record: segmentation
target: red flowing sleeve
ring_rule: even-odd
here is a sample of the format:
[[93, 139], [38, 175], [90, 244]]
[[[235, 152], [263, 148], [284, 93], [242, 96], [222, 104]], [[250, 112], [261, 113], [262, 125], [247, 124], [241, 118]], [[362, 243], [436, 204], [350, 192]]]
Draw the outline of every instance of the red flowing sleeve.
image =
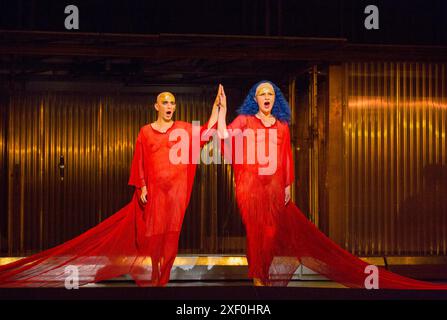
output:
[[138, 135], [135, 147], [130, 173], [130, 176], [128, 184], [136, 187], [137, 188], [141, 188], [146, 185], [144, 177], [143, 153], [142, 141], [143, 137], [143, 129], [141, 129]]
[[286, 123], [285, 128], [285, 132], [284, 141], [285, 145], [284, 150], [283, 165], [285, 169], [284, 171], [285, 177], [285, 186], [287, 186], [291, 185], [294, 181], [294, 165], [292, 152], [291, 141], [289, 126]]
[[205, 144], [209, 142], [210, 138], [216, 133], [217, 125], [217, 120], [212, 127], [208, 128], [209, 122], [209, 121], [200, 127], [200, 134], [201, 140], [200, 145], [201, 149]]
[[220, 147], [225, 160], [231, 163], [235, 164], [235, 152], [234, 147], [235, 141], [234, 137], [242, 134], [247, 125], [247, 116], [243, 115], [239, 115], [227, 126], [227, 130]]
[[[229, 132], [230, 136], [234, 136], [235, 135], [240, 134], [243, 129], [245, 129], [247, 122], [247, 117], [244, 115], [240, 115], [236, 117], [231, 124], [227, 125], [227, 129]], [[240, 131], [236, 129], [240, 129], [241, 131]]]

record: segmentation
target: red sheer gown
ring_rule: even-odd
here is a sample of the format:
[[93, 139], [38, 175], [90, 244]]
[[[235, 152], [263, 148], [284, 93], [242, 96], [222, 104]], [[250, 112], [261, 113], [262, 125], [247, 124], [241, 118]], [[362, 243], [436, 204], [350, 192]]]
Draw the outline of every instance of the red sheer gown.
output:
[[[206, 130], [207, 124], [201, 127], [180, 121], [175, 121], [170, 129], [165, 133], [158, 132], [149, 125], [142, 127], [137, 138], [131, 169], [129, 184], [136, 187], [132, 200], [120, 210], [96, 226], [75, 238], [55, 247], [0, 267], [0, 287], [62, 287], [76, 275], [80, 285], [96, 282], [129, 273], [139, 286], [148, 286], [165, 285], [169, 280], [170, 271], [177, 253], [179, 235], [186, 209], [189, 201], [201, 145], [206, 142], [200, 142], [200, 135], [205, 141], [213, 130]], [[177, 150], [176, 154], [181, 155], [186, 149], [187, 155], [178, 163], [172, 162], [169, 153], [171, 149]], [[143, 205], [139, 199], [141, 193], [140, 189], [144, 184], [148, 188], [147, 204]], [[175, 137], [174, 141], [168, 141], [171, 134]]]
[[[294, 203], [285, 204], [285, 188], [294, 181], [293, 161], [288, 124], [280, 121], [267, 128], [256, 116], [240, 115], [228, 126], [229, 136], [222, 145], [225, 158], [231, 160], [234, 171], [235, 190], [238, 207], [246, 230], [247, 258], [249, 266], [249, 277], [261, 279], [266, 284], [282, 286], [287, 285], [297, 268], [301, 264], [320, 274], [348, 287], [364, 288], [370, 271], [366, 270], [368, 264], [340, 247], [320, 231], [304, 215]], [[390, 272], [379, 267], [378, 286], [382, 289], [447, 289], [445, 285], [414, 280]], [[250, 140], [255, 141], [256, 151], [249, 148]], [[268, 157], [261, 157], [264, 153]], [[270, 161], [265, 160], [270, 156]]]

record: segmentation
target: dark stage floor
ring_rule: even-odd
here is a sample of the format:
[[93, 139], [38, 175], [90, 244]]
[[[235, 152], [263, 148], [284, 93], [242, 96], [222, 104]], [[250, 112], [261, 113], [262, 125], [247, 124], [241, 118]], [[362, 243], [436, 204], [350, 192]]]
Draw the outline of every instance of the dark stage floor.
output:
[[30, 300], [46, 300], [50, 299], [63, 300], [87, 300], [96, 299], [101, 300], [105, 299], [120, 300], [447, 300], [447, 291], [409, 290], [380, 290], [348, 289], [329, 281], [294, 281], [287, 287], [255, 287], [248, 281], [227, 281], [223, 282], [209, 281], [172, 281], [166, 288], [139, 288], [131, 281], [111, 281], [83, 286], [76, 290], [68, 290], [64, 288], [16, 288], [10, 289], [4, 288], [0, 289], [0, 299], [7, 300], [25, 299]]

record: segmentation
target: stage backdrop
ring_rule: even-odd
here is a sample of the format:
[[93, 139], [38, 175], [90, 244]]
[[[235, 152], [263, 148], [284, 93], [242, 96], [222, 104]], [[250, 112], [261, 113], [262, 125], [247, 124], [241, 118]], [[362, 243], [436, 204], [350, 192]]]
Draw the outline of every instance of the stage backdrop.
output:
[[[396, 255], [447, 255], [447, 172], [446, 128], [447, 116], [447, 72], [445, 64], [416, 63], [360, 62], [314, 69], [303, 81], [291, 81], [288, 89], [284, 90], [293, 108], [292, 133], [297, 181], [294, 191], [294, 198], [305, 213], [337, 242], [355, 254], [365, 256]], [[74, 93], [40, 93], [20, 92], [0, 101], [2, 117], [0, 124], [1, 144], [2, 188], [6, 189], [0, 223], [0, 252], [5, 255], [24, 255], [50, 247], [69, 239], [93, 226], [115, 212], [130, 200], [132, 190], [127, 184], [135, 140], [140, 127], [156, 118], [152, 106], [155, 96], [131, 94], [109, 95]], [[231, 254], [244, 252], [244, 233], [233, 196], [232, 173], [228, 165], [201, 165], [198, 169], [191, 202], [186, 215], [180, 243], [180, 252], [199, 254]], [[212, 92], [188, 94], [177, 93], [178, 107], [176, 119], [205, 121], [211, 109]], [[59, 168], [62, 155], [64, 159], [64, 171]]]
[[337, 241], [359, 255], [447, 255], [447, 146], [446, 139], [447, 105], [447, 72], [445, 64], [372, 62], [368, 63], [350, 63], [343, 66], [343, 94], [342, 137], [343, 167], [339, 170], [343, 173], [344, 197], [340, 210], [334, 211], [337, 216], [330, 219], [338, 224]]

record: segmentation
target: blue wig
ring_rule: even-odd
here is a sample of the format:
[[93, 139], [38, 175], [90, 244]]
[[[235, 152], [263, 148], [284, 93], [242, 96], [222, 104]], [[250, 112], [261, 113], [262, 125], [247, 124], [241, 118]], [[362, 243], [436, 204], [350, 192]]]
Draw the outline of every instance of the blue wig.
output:
[[287, 101], [284, 97], [280, 89], [273, 83], [266, 80], [264, 80], [257, 83], [250, 89], [248, 94], [243, 103], [238, 110], [237, 109], [238, 114], [247, 115], [255, 115], [259, 110], [258, 104], [255, 99], [256, 91], [257, 87], [262, 83], [269, 83], [273, 86], [275, 93], [275, 101], [272, 110], [272, 115], [277, 119], [285, 122], [290, 123], [291, 117], [291, 112], [290, 107]]

